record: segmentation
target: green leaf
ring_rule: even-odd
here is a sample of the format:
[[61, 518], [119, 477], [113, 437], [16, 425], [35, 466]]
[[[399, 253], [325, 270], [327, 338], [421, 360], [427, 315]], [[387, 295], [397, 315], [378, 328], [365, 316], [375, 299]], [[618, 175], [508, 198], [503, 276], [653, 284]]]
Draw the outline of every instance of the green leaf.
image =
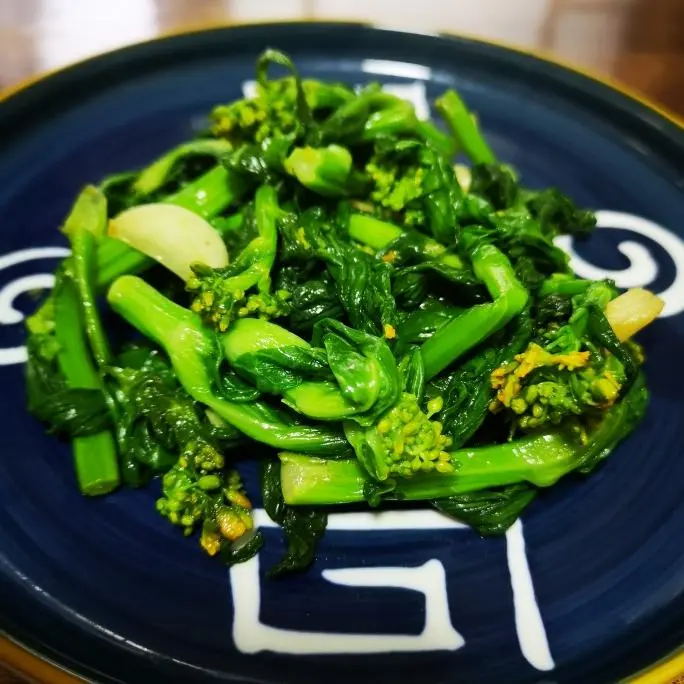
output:
[[301, 506], [292, 507], [284, 503], [280, 478], [281, 465], [279, 460], [270, 460], [263, 463], [262, 472], [262, 494], [264, 507], [268, 515], [283, 528], [286, 539], [286, 552], [281, 561], [268, 571], [268, 577], [274, 578], [293, 572], [300, 572], [306, 570], [314, 560], [316, 549], [325, 532], [327, 524], [327, 514], [324, 510]]
[[491, 380], [491, 373], [498, 367], [522, 351], [526, 346], [532, 335], [532, 322], [529, 316], [529, 311], [525, 311], [517, 320], [510, 324], [498, 340], [490, 341], [490, 346], [485, 346], [452, 373], [443, 395], [444, 399], [444, 407], [440, 415], [446, 433], [453, 438], [452, 448], [457, 449], [466, 444], [480, 427], [489, 413], [489, 405], [494, 396]]
[[622, 363], [627, 380], [622, 386], [621, 391], [622, 397], [626, 394], [636, 379], [639, 371], [639, 364], [628, 346], [619, 341], [603, 312], [595, 304], [589, 304], [588, 329], [591, 339], [597, 346], [605, 348], [610, 352]]
[[230, 544], [222, 544], [221, 548], [219, 552], [219, 557], [223, 563], [229, 567], [233, 565], [245, 562], [252, 558], [260, 551], [264, 544], [264, 538], [260, 531], [256, 531], [244, 541], [240, 540], [236, 543]]
[[503, 534], [519, 517], [524, 509], [533, 501], [537, 493], [536, 488], [524, 483], [496, 489], [487, 489], [458, 495], [433, 501], [432, 505], [440, 511], [472, 527], [479, 533], [484, 536]]
[[242, 372], [253, 381], [259, 391], [279, 395], [301, 384], [304, 379], [328, 379], [332, 376], [329, 371], [325, 350], [298, 346], [285, 346], [283, 347], [265, 349], [255, 352], [243, 354], [233, 361], [232, 365], [238, 372]]
[[305, 127], [309, 127], [313, 125], [313, 117], [305, 95], [301, 80], [297, 69], [292, 60], [285, 54], [277, 50], [271, 49], [267, 49], [260, 56], [257, 62], [256, 72], [258, 85], [267, 92], [272, 82], [268, 79], [268, 71], [271, 64], [282, 66], [290, 72], [295, 81], [296, 95], [296, 104], [297, 118]]
[[350, 418], [362, 425], [371, 425], [376, 419], [397, 402], [401, 394], [401, 379], [392, 352], [384, 340], [367, 333], [348, 327], [338, 321], [327, 319], [318, 323], [314, 329], [313, 344], [325, 348], [329, 365], [341, 392], [347, 401], [356, 407], [357, 413]]
[[111, 427], [111, 417], [103, 393], [96, 389], [63, 388], [39, 399], [34, 395], [29, 404], [29, 411], [39, 420], [47, 424], [49, 433], [75, 437], [95, 434]]
[[511, 168], [503, 164], [476, 164], [471, 170], [472, 179], [469, 192], [484, 198], [491, 203], [496, 210], [501, 210], [513, 206], [516, 202], [518, 194], [517, 178]]
[[403, 382], [403, 391], [416, 397], [420, 404], [423, 399], [425, 387], [424, 367], [419, 347], [414, 347], [402, 358], [398, 366], [399, 372]]

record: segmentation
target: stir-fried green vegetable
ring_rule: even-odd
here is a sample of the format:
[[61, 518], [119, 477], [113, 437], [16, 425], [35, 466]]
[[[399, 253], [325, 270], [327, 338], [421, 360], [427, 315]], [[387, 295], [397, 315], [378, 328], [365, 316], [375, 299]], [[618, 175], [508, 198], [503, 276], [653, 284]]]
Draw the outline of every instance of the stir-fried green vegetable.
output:
[[[112, 176], [83, 190], [63, 226], [73, 252], [58, 268], [54, 291], [28, 321], [27, 407], [51, 431], [72, 440], [76, 481], [84, 494], [95, 495], [161, 478], [157, 511], [188, 536], [198, 531], [201, 548], [231, 564], [251, 557], [262, 545], [238, 471], [242, 460], [261, 460], [261, 496], [265, 510], [285, 531], [288, 550], [271, 575], [304, 569], [312, 562], [332, 505], [390, 506], [401, 500], [421, 501], [490, 535], [504, 532], [543, 489], [571, 473], [590, 473], [635, 427], [647, 408], [642, 349], [631, 337], [657, 316], [663, 303], [643, 289], [620, 295], [612, 282], [577, 279], [553, 239], [561, 235], [588, 236], [596, 219], [557, 189], [529, 190], [489, 146], [476, 119], [458, 94], [448, 90], [434, 104], [446, 128], [419, 119], [411, 105], [373, 83], [358, 91], [342, 84], [302, 80], [288, 56], [268, 49], [257, 61], [257, 95], [213, 108], [210, 131], [177, 146], [142, 169]], [[456, 153], [466, 154], [472, 164], [453, 166]], [[271, 79], [269, 69], [278, 66], [289, 73]]]

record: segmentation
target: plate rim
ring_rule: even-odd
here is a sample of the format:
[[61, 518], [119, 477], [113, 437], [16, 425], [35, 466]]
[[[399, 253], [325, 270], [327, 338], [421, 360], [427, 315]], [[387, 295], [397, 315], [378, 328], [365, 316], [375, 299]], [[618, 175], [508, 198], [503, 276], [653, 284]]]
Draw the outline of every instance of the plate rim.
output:
[[[133, 51], [147, 44], [161, 42], [172, 38], [232, 29], [311, 25], [360, 27], [390, 33], [400, 33], [463, 41], [497, 49], [527, 57], [555, 72], [560, 71], [573, 78], [599, 86], [605, 96], [620, 96], [623, 105], [628, 108], [641, 107], [654, 118], [667, 121], [684, 135], [684, 117], [639, 91], [628, 86], [620, 80], [558, 57], [545, 49], [527, 48], [515, 43], [457, 31], [418, 31], [370, 21], [345, 18], [327, 18], [323, 19], [298, 18], [275, 21], [271, 19], [240, 22], [225, 20], [203, 22], [160, 32], [149, 39], [127, 43], [114, 49], [95, 53], [52, 69], [43, 70], [28, 76], [0, 90], [0, 107], [35, 86], [40, 86], [53, 77], [124, 52]], [[39, 676], [48, 684], [75, 684], [95, 681], [56, 662], [37, 648], [32, 648], [4, 630], [0, 632], [0, 656], [3, 662], [19, 673], [32, 678]], [[684, 643], [671, 652], [645, 668], [629, 676], [624, 684], [671, 684], [673, 678], [684, 673]]]

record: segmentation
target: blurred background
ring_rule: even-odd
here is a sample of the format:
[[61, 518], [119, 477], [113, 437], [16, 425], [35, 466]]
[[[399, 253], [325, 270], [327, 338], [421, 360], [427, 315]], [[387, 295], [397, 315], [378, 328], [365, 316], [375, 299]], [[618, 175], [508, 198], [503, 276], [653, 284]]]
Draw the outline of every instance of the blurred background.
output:
[[[546, 53], [622, 83], [684, 117], [684, 0], [475, 0], [293, 0], [0, 0], [0, 90], [17, 84], [24, 79], [98, 53], [173, 31], [230, 22], [309, 19], [336, 19], [359, 20], [416, 31], [449, 31], [505, 42]], [[0, 684], [16, 684], [21, 681], [0, 665]], [[12, 660], [8, 643], [0, 641], [0, 660]], [[76, 682], [65, 674], [63, 682]], [[49, 681], [57, 682], [52, 672]]]
[[306, 19], [356, 19], [413, 30], [460, 32], [541, 50], [623, 82], [669, 108], [684, 115], [684, 0], [476, 0], [421, 0], [417, 2], [391, 0], [0, 0], [0, 88], [11, 85], [30, 75], [67, 64], [83, 57], [170, 31], [222, 22]]

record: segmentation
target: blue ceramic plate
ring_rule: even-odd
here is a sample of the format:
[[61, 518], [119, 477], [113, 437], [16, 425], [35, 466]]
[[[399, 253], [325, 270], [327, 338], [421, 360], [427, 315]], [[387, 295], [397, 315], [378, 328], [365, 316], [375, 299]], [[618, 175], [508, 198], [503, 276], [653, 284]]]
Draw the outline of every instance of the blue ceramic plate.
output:
[[[112, 53], [67, 69], [18, 92], [0, 105], [0, 380], [2, 391], [0, 478], [0, 625], [14, 638], [61, 665], [98, 681], [134, 683], [216, 681], [311, 683], [402, 681], [489, 683], [611, 683], [663, 657], [684, 642], [684, 417], [682, 346], [684, 331], [684, 133], [654, 111], [588, 78], [524, 54], [465, 39], [401, 33], [350, 24], [288, 24], [219, 29], [168, 38]], [[526, 185], [558, 185], [581, 204], [599, 211], [600, 230], [574, 254], [577, 272], [592, 277], [612, 276], [621, 286], [648, 285], [667, 300], [663, 318], [643, 335], [653, 399], [645, 422], [591, 479], [566, 481], [541, 498], [504, 538], [487, 540], [432, 513], [334, 516], [315, 566], [304, 576], [269, 582], [262, 575], [283, 550], [279, 531], [262, 518], [267, 544], [260, 557], [229, 571], [206, 556], [153, 511], [158, 485], [88, 501], [77, 493], [68, 449], [47, 436], [25, 412], [22, 379], [22, 312], [31, 306], [28, 290], [51, 286], [50, 274], [66, 245], [56, 229], [80, 186], [111, 172], [141, 165], [192, 133], [212, 104], [238, 97], [250, 85], [256, 54], [268, 45], [290, 52], [305, 75], [357, 83], [379, 78], [427, 112], [428, 102], [445, 88], [454, 85], [477, 112], [498, 156], [518, 167]]]

